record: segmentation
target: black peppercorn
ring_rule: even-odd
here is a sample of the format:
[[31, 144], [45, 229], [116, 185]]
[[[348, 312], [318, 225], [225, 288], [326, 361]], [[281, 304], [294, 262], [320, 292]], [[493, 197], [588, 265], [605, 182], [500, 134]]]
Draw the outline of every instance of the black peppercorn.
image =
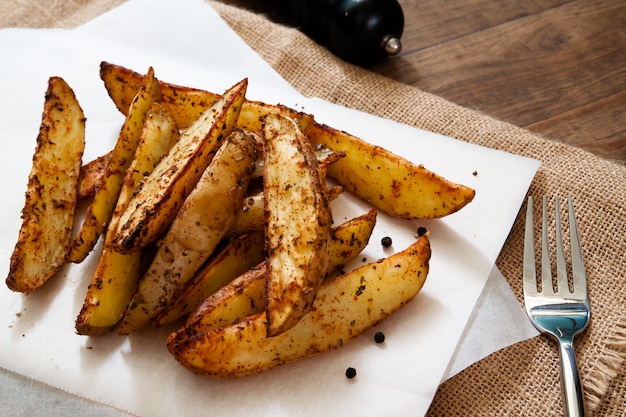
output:
[[348, 367], [346, 370], [345, 374], [348, 379], [351, 379], [355, 377], [356, 375], [356, 369], [352, 367]]
[[392, 244], [392, 240], [390, 237], [386, 236], [382, 238], [381, 241], [382, 246], [386, 248], [391, 246]]
[[424, 227], [418, 227], [417, 231], [417, 235], [419, 236], [423, 236], [427, 231], [428, 230]]
[[374, 336], [374, 339], [376, 343], [383, 343], [385, 339], [385, 337], [384, 333], [379, 331], [380, 332], [376, 332]]

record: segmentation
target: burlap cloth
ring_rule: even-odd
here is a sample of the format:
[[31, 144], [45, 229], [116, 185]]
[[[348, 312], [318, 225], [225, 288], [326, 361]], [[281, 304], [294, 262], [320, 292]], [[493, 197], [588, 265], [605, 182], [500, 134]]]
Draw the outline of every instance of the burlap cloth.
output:
[[[597, 157], [582, 150], [549, 140], [476, 111], [458, 106], [443, 99], [342, 62], [295, 30], [276, 25], [262, 16], [211, 0], [208, 1], [238, 34], [303, 95], [319, 97], [329, 101], [469, 142], [541, 160], [542, 164], [529, 192], [534, 196], [572, 193], [575, 197], [580, 231], [583, 241], [592, 310], [592, 322], [587, 331], [576, 339], [576, 350], [588, 408], [594, 416], [625, 416], [626, 410], [626, 167]], [[429, 412], [429, 416], [527, 416], [560, 415], [562, 411], [559, 381], [559, 362], [555, 344], [544, 337], [537, 337], [494, 353], [441, 385]], [[41, 2], [34, 0], [4, 0], [0, 8], [0, 27], [54, 27], [73, 28], [125, 1], [121, 0], [58, 0]], [[521, 273], [522, 269], [523, 220], [520, 214], [496, 263], [522, 303]]]

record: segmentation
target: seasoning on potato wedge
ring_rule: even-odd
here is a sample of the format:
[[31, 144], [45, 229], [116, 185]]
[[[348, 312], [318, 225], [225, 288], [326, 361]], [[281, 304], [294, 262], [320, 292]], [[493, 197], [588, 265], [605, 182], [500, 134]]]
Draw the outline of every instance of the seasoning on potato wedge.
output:
[[180, 364], [195, 373], [218, 378], [235, 378], [258, 373], [280, 365], [340, 347], [376, 324], [412, 300], [421, 289], [427, 277], [431, 252], [427, 233], [406, 249], [383, 260], [363, 266], [332, 280], [325, 281], [319, 290], [313, 308], [294, 327], [275, 337], [267, 337], [267, 319], [263, 312], [213, 330], [197, 332], [192, 322], [168, 336], [167, 348]]
[[146, 117], [152, 103], [160, 99], [160, 93], [153, 69], [150, 68], [144, 79], [140, 88], [133, 100], [106, 168], [103, 180], [96, 190], [95, 196], [88, 209], [81, 228], [72, 243], [68, 257], [70, 261], [77, 263], [82, 262], [92, 250], [100, 237], [104, 232], [113, 214], [126, 171], [131, 163], [138, 144]]
[[[329, 175], [347, 190], [355, 194], [388, 215], [409, 219], [431, 219], [444, 217], [458, 211], [473, 200], [475, 191], [469, 187], [455, 183], [429, 170], [423, 165], [417, 165], [383, 148], [371, 144], [340, 130], [315, 122], [313, 117], [282, 106], [272, 106], [262, 103], [245, 101], [240, 122], [248, 128], [258, 129], [260, 116], [270, 113], [278, 113], [299, 120], [303, 131], [314, 145], [324, 145], [336, 153], [346, 152], [347, 157], [329, 167]], [[103, 63], [101, 74], [113, 100], [123, 113], [140, 82], [142, 75], [120, 66]], [[215, 94], [192, 88], [161, 82], [161, 86], [166, 102], [171, 102], [173, 107], [182, 106], [187, 115], [180, 118], [185, 120], [192, 119], [201, 107], [217, 99]]]
[[[265, 271], [267, 267], [265, 263], [259, 264], [263, 257], [263, 233], [256, 232], [244, 235], [236, 239], [201, 270], [179, 299], [159, 315], [156, 321], [157, 326], [168, 324], [195, 311], [194, 316], [201, 317], [202, 323], [194, 322], [195, 328], [211, 329], [263, 311], [267, 303], [265, 288]], [[331, 240], [329, 250], [329, 261], [324, 279], [329, 279], [339, 272], [364, 249], [368, 242], [376, 223], [377, 210], [373, 209], [368, 212], [331, 229]]]
[[28, 181], [24, 207], [22, 211], [22, 223], [17, 243], [11, 257], [9, 271], [6, 283], [11, 290], [20, 292], [29, 293], [42, 285], [52, 277], [64, 263], [70, 246], [77, 199], [77, 187], [83, 152], [85, 147], [85, 116], [72, 90], [61, 77], [51, 77], [48, 82], [41, 124]]
[[141, 329], [147, 325], [165, 308], [174, 302], [182, 293], [185, 287], [211, 255], [230, 228], [236, 213], [240, 209], [246, 194], [257, 153], [256, 140], [251, 134], [236, 130], [221, 144], [215, 156], [185, 200], [163, 239], [159, 241], [157, 252], [141, 281], [124, 315], [119, 330], [120, 335]]
[[264, 261], [264, 244], [265, 238], [263, 233], [260, 231], [244, 234], [235, 238], [228, 243], [225, 248], [209, 260], [186, 287], [184, 291], [177, 300], [167, 307], [157, 316], [155, 323], [158, 328], [186, 316], [194, 310], [208, 297], [230, 282], [234, 279]]
[[157, 103], [152, 103], [144, 124], [134, 158], [125, 175], [123, 183], [112, 218], [105, 236], [102, 252], [90, 284], [81, 310], [75, 322], [76, 333], [83, 335], [96, 335], [110, 330], [120, 321], [135, 290], [144, 260], [144, 251], [140, 250], [126, 254], [116, 252], [110, 244], [115, 232], [119, 217], [125, 210], [133, 194], [139, 187], [144, 178], [152, 172], [162, 157], [168, 153], [180, 136], [176, 123], [168, 111]]
[[[228, 234], [234, 236], [252, 232], [263, 231], [264, 227], [264, 195], [262, 190], [246, 197], [243, 207], [237, 214], [234, 222]], [[327, 201], [331, 202], [339, 197], [344, 189], [340, 186], [336, 185], [330, 185], [326, 186]]]
[[264, 170], [263, 185], [265, 201], [265, 227], [267, 258], [267, 304], [268, 336], [274, 336], [291, 328], [310, 309], [327, 268], [329, 257], [330, 231], [332, 220], [329, 206], [319, 168], [310, 143], [300, 129], [296, 122], [281, 115], [270, 115], [264, 118]]
[[[186, 128], [198, 119], [205, 110], [212, 106], [222, 97], [218, 94], [211, 92], [159, 81], [159, 85], [163, 96], [162, 105], [172, 114], [178, 125], [182, 128]], [[109, 95], [120, 112], [126, 115], [130, 103], [141, 84], [142, 75], [124, 67], [106, 62], [102, 62], [100, 66], [100, 76], [104, 83]], [[278, 104], [274, 105], [257, 101], [247, 100], [243, 103], [236, 128], [253, 131], [261, 131], [262, 127], [261, 121], [264, 116], [271, 113], [279, 113], [298, 121], [304, 130], [314, 121], [312, 116], [295, 110], [286, 106]]]
[[331, 242], [329, 250], [329, 261], [326, 273], [327, 278], [333, 274], [342, 272], [347, 263], [354, 259], [365, 247], [368, 243], [376, 223], [377, 213], [377, 209], [372, 209], [364, 214], [347, 221], [331, 229]]
[[313, 144], [326, 146], [336, 151], [345, 153], [345, 157], [328, 166], [328, 174], [346, 189], [385, 213], [396, 217], [408, 219], [425, 219], [440, 218], [456, 212], [473, 200], [475, 192], [469, 187], [452, 182], [427, 169], [422, 165], [417, 165], [381, 147], [370, 144], [345, 132], [326, 126], [312, 124], [306, 132]]
[[[173, 85], [159, 81], [160, 90], [163, 98], [162, 103], [174, 118], [181, 129], [185, 129], [193, 123], [209, 108], [215, 104], [220, 98], [219, 94], [187, 87]], [[100, 77], [111, 99], [121, 113], [127, 116], [130, 105], [140, 86], [143, 75], [124, 67], [103, 61], [100, 65]]]
[[108, 152], [83, 165], [80, 170], [78, 185], [78, 199], [83, 200], [93, 198], [96, 192], [97, 188], [99, 188], [103, 181], [107, 166], [111, 158], [112, 152]]
[[120, 217], [116, 235], [112, 241], [116, 251], [123, 253], [135, 251], [157, 241], [170, 225], [188, 194], [194, 187], [205, 170], [223, 139], [231, 133], [238, 117], [247, 87], [247, 79], [244, 79], [229, 89], [212, 107], [207, 110], [189, 127], [181, 133], [181, 137], [166, 157], [161, 160], [155, 169], [146, 179], [128, 204], [128, 208]]

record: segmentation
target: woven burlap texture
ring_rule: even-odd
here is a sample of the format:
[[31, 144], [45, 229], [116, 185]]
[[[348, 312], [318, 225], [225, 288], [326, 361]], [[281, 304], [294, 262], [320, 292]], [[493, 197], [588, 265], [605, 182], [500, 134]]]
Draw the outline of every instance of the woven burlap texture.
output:
[[2, 0], [0, 6], [0, 27], [57, 28], [63, 28], [70, 29], [88, 21], [109, 10], [125, 2], [125, 0], [48, 0], [44, 1], [32, 0]]
[[[626, 416], [626, 239], [626, 168], [578, 149], [540, 137], [530, 132], [467, 108], [463, 108], [438, 97], [342, 62], [296, 30], [278, 25], [262, 16], [212, 0], [207, 0], [239, 35], [292, 85], [302, 93], [472, 143], [536, 159], [542, 163], [529, 192], [533, 196], [574, 194], [587, 271], [592, 309], [592, 322], [587, 331], [576, 339], [576, 349], [588, 407], [594, 416]], [[537, 337], [496, 352], [441, 385], [430, 409], [429, 416], [523, 416], [560, 415], [562, 411], [559, 381], [559, 361], [554, 343], [544, 337]], [[119, 0], [59, 0], [47, 2], [9, 0], [0, 7], [0, 26], [49, 27], [72, 28], [123, 2]], [[521, 273], [522, 265], [523, 219], [520, 214], [496, 263], [522, 303]]]

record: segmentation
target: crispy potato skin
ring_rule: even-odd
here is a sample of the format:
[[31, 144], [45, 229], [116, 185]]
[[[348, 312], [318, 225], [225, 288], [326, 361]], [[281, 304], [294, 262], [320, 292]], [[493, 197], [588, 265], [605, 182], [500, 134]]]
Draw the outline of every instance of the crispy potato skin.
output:
[[331, 243], [329, 253], [329, 262], [326, 274], [328, 276], [337, 273], [341, 273], [345, 265], [356, 257], [367, 245], [376, 223], [377, 215], [377, 210], [373, 209], [362, 215], [331, 229]]
[[82, 165], [79, 176], [78, 189], [78, 199], [82, 200], [94, 197], [97, 189], [102, 183], [112, 152], [102, 155], [87, 163]]
[[267, 301], [268, 335], [273, 336], [281, 333], [292, 327], [310, 309], [327, 267], [329, 258], [330, 230], [332, 218], [319, 168], [310, 143], [294, 121], [280, 115], [268, 115], [264, 120], [264, 174], [263, 181], [265, 201], [265, 227], [267, 260]]
[[[298, 112], [283, 106], [273, 106], [256, 102], [245, 102], [239, 124], [250, 129], [259, 130], [259, 117], [271, 113], [281, 113], [299, 121], [301, 128], [315, 145], [324, 145], [338, 153], [345, 153], [347, 157], [328, 167], [329, 174], [348, 190], [367, 201], [382, 212], [397, 217], [409, 219], [429, 219], [440, 218], [456, 212], [473, 200], [475, 191], [469, 187], [449, 181], [420, 165], [416, 165], [382, 148], [370, 144], [342, 131], [315, 122], [313, 116]], [[103, 63], [104, 73], [103, 78], [111, 96], [120, 110], [124, 112], [141, 79], [142, 75], [119, 66]], [[163, 94], [174, 106], [188, 106], [192, 108], [184, 111], [188, 116], [181, 116], [181, 124], [196, 117], [197, 108], [204, 106], [216, 99], [216, 95], [205, 91], [164, 83], [160, 83]]]
[[179, 140], [169, 153], [160, 162], [128, 204], [128, 209], [120, 217], [117, 233], [112, 242], [117, 252], [126, 253], [138, 250], [157, 241], [168, 228], [182, 205], [185, 198], [189, 194], [212, 159], [220, 144], [233, 130], [244, 99], [248, 80], [244, 79], [229, 89], [215, 105], [203, 113], [190, 127], [183, 131]]
[[342, 346], [376, 324], [413, 299], [420, 291], [427, 277], [431, 252], [427, 233], [405, 250], [379, 262], [366, 265], [333, 280], [325, 281], [318, 292], [313, 309], [292, 328], [277, 336], [267, 338], [267, 321], [264, 314], [260, 313], [211, 331], [198, 332], [191, 326], [186, 326], [171, 334], [167, 341], [168, 350], [183, 366], [195, 373], [218, 378], [233, 378], [254, 374], [284, 364]]
[[250, 180], [250, 176], [257, 158], [257, 150], [255, 138], [237, 129], [223, 142], [214, 158], [182, 205], [166, 235], [158, 244], [157, 253], [137, 289], [124, 316], [119, 330], [119, 334], [126, 334], [144, 327], [168, 306], [180, 297], [185, 287], [211, 255], [229, 230], [237, 211], [241, 208]]
[[28, 293], [39, 287], [49, 280], [65, 262], [71, 241], [72, 229], [78, 193], [77, 187], [82, 157], [85, 145], [85, 116], [72, 90], [62, 78], [50, 77], [46, 93], [41, 124], [28, 181], [24, 207], [22, 211], [22, 223], [17, 243], [11, 257], [9, 271], [6, 283], [11, 290]]
[[[235, 236], [247, 233], [255, 232], [264, 230], [264, 195], [262, 191], [248, 196], [245, 198], [243, 208], [237, 214], [234, 222], [228, 234]], [[329, 203], [339, 197], [343, 190], [342, 186], [332, 185], [326, 187], [326, 193]]]
[[189, 314], [208, 297], [233, 280], [264, 260], [264, 235], [260, 231], [241, 235], [229, 242], [227, 246], [209, 261], [196, 275], [176, 301], [161, 312], [155, 321], [156, 327], [161, 327]]
[[[187, 320], [187, 327], [193, 328], [195, 332], [203, 332], [222, 327], [241, 319], [264, 311], [267, 301], [265, 286], [266, 263], [264, 262], [237, 277], [200, 303], [196, 307]], [[345, 264], [351, 261], [364, 249], [368, 242], [376, 222], [376, 210], [373, 209], [367, 213], [345, 222], [331, 230], [330, 254], [328, 267], [324, 279], [329, 280], [334, 278], [336, 272], [341, 270]]]
[[267, 304], [266, 289], [266, 278], [267, 262], [263, 261], [237, 277], [207, 298], [190, 313], [185, 324], [179, 331], [188, 334], [196, 334], [214, 330], [231, 324], [244, 318], [264, 312]]
[[328, 174], [349, 191], [355, 194], [383, 212], [396, 217], [408, 219], [427, 219], [440, 218], [458, 211], [473, 200], [476, 191], [468, 187], [451, 182], [420, 165], [416, 165], [407, 160], [396, 155], [385, 149], [368, 143], [345, 132], [323, 125], [315, 123], [308, 128], [307, 135], [313, 144], [326, 146], [336, 151], [345, 153], [345, 157], [328, 166]]
[[[162, 97], [161, 104], [172, 114], [178, 125], [182, 128], [187, 128], [207, 109], [214, 105], [222, 96], [206, 91], [159, 81]], [[141, 83], [143, 75], [121, 66], [102, 61], [100, 68], [100, 75], [111, 98], [120, 112], [127, 114], [128, 108]], [[245, 100], [242, 106], [236, 128], [253, 131], [261, 131], [262, 127], [261, 118], [271, 113], [280, 113], [298, 121], [304, 131], [313, 121], [313, 117], [309, 115], [282, 105], [273, 105], [261, 102]]]
[[151, 67], [143, 80], [141, 87], [132, 102], [126, 119], [122, 127], [117, 141], [113, 150], [103, 178], [88, 209], [81, 228], [72, 243], [68, 257], [70, 261], [77, 263], [82, 262], [92, 250], [100, 237], [104, 232], [113, 214], [123, 182], [125, 173], [131, 163], [141, 136], [142, 128], [152, 103], [160, 99], [160, 93], [153, 69]]
[[115, 210], [105, 237], [102, 253], [88, 289], [82, 308], [76, 320], [75, 327], [78, 335], [97, 335], [111, 330], [120, 321], [135, 290], [141, 271], [143, 256], [142, 250], [125, 254], [116, 252], [110, 245], [119, 217], [124, 211], [133, 194], [138, 188], [145, 176], [152, 172], [158, 163], [177, 141], [180, 135], [176, 123], [169, 113], [157, 103], [152, 103], [146, 119], [133, 161], [126, 172]]
[[[188, 127], [220, 99], [221, 95], [201, 90], [159, 82], [159, 86], [162, 96], [161, 103], [172, 115], [181, 129]], [[111, 99], [122, 114], [127, 115], [132, 101], [140, 87], [143, 75], [124, 67], [106, 62], [100, 62], [100, 76]]]
[[[211, 329], [232, 323], [234, 321], [263, 311], [266, 305], [265, 280], [266, 265], [263, 261], [263, 251], [264, 235], [258, 231], [237, 238], [200, 271], [191, 285], [187, 287], [184, 294], [158, 317], [156, 323], [161, 326], [172, 322], [195, 311], [194, 316], [201, 321], [203, 329]], [[366, 214], [359, 216], [331, 229], [330, 256], [325, 279], [330, 279], [359, 254], [367, 245], [376, 222], [376, 210], [372, 209]], [[191, 320], [198, 329], [201, 323]]]

